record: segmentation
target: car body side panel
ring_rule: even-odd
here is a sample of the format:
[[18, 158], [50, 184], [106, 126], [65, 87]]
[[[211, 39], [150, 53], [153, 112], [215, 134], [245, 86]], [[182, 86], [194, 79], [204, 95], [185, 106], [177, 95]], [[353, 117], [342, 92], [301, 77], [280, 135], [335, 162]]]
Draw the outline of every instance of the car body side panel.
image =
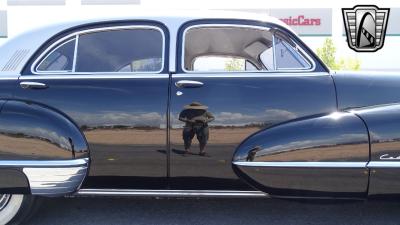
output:
[[400, 196], [400, 104], [392, 104], [390, 105], [383, 105], [354, 110], [353, 112], [359, 116], [364, 120], [368, 127], [371, 140], [371, 159], [368, 165], [370, 169], [370, 178], [369, 195], [374, 196], [387, 194]]
[[339, 110], [363, 107], [400, 102], [400, 74], [371, 72], [353, 72], [349, 73], [341, 72], [336, 72], [331, 74], [335, 82], [337, 94]]
[[[336, 102], [334, 88], [330, 75], [302, 76], [298, 74], [275, 75], [271, 74], [255, 75], [251, 73], [240, 73], [240, 75], [218, 74], [177, 74], [172, 76], [171, 91], [171, 129], [170, 133], [171, 141], [171, 186], [175, 189], [218, 189], [222, 190], [249, 189], [248, 185], [236, 175], [232, 169], [232, 157], [237, 146], [246, 138], [259, 130], [293, 119], [314, 114], [331, 112], [336, 110]], [[178, 120], [179, 115], [185, 106], [196, 101], [208, 106], [208, 111], [214, 115], [216, 120], [209, 122], [209, 139], [205, 149], [209, 157], [202, 157], [198, 155], [199, 150], [198, 141], [194, 136], [193, 141], [192, 154], [184, 155], [183, 127], [184, 123]], [[190, 80], [202, 82], [204, 86], [197, 88], [178, 88], [174, 84], [181, 80]]]
[[70, 117], [77, 125], [86, 138], [89, 145], [91, 161], [89, 175], [83, 184], [84, 188], [136, 188], [161, 189], [166, 187], [166, 119], [165, 114], [167, 102], [168, 80], [168, 75], [163, 75], [162, 79], [157, 74], [146, 74], [146, 78], [134, 75], [118, 78], [114, 75], [85, 76], [81, 77], [72, 75], [56, 76], [23, 76], [23, 81], [43, 82], [50, 88], [43, 90], [17, 88], [16, 97], [27, 100], [31, 99], [56, 108]]
[[233, 163], [240, 177], [244, 178], [259, 189], [276, 196], [314, 197], [365, 197], [368, 185], [368, 171], [366, 167], [369, 157], [369, 146], [368, 133], [363, 121], [352, 113], [336, 113], [308, 118], [302, 118], [265, 129], [251, 136], [240, 145], [235, 153]]

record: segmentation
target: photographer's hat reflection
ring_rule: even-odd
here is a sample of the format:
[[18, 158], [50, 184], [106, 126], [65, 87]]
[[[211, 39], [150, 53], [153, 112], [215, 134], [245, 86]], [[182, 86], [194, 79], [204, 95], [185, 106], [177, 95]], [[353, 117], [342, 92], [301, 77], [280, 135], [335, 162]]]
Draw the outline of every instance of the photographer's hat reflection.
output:
[[192, 103], [183, 107], [184, 108], [179, 115], [179, 120], [186, 123], [185, 124], [182, 135], [184, 141], [185, 153], [190, 153], [191, 149], [192, 140], [196, 134], [196, 136], [199, 142], [200, 148], [199, 155], [204, 156], [206, 155], [205, 148], [207, 144], [209, 136], [209, 132], [208, 123], [214, 120], [215, 118], [211, 113], [207, 111], [208, 107], [198, 102], [192, 102]]

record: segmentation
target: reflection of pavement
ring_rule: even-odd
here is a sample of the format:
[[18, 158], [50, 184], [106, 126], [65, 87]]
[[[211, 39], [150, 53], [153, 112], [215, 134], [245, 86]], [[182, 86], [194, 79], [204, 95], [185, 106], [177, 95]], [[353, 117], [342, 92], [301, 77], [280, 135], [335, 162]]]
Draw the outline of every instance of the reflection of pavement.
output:
[[[90, 175], [93, 176], [137, 176], [164, 177], [166, 173], [166, 155], [164, 146], [132, 145], [99, 145], [92, 146], [97, 150], [92, 152], [91, 157], [92, 157]], [[234, 145], [215, 145], [208, 147], [209, 157], [204, 157], [197, 155], [198, 151], [198, 146], [196, 142], [192, 149], [195, 154], [186, 156], [182, 155], [182, 148], [174, 148], [171, 154], [171, 176], [186, 176], [190, 177], [199, 176], [206, 178], [237, 179], [231, 168], [231, 162], [234, 148]]]
[[44, 157], [56, 159], [63, 159], [67, 158], [68, 159], [72, 157], [72, 152], [67, 150], [62, 150], [58, 146], [47, 141], [42, 140], [34, 138], [22, 137], [15, 137], [4, 135], [0, 135], [0, 154], [2, 155], [1, 159], [7, 159], [12, 158], [19, 159], [24, 158], [28, 159], [32, 159]]
[[249, 224], [256, 225], [281, 225], [294, 224], [298, 225], [319, 224], [329, 225], [348, 224], [379, 225], [392, 225], [399, 224], [400, 202], [396, 201], [390, 202], [377, 201], [361, 202], [334, 202], [330, 201], [320, 202], [307, 202], [287, 201], [271, 199], [158, 199], [106, 198], [50, 198], [45, 200], [42, 206], [28, 225], [73, 225], [77, 224], [92, 225], [107, 225], [111, 224], [120, 225], [124, 224], [147, 225], [151, 224], [176, 225], [184, 224], [199, 225], [205, 224], [210, 225], [245, 225]]

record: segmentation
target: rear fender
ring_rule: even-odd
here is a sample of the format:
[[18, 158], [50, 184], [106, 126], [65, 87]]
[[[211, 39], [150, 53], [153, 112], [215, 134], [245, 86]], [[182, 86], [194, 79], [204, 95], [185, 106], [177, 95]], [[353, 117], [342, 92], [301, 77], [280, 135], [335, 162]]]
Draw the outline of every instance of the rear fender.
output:
[[[86, 175], [89, 161], [89, 150], [88, 145], [84, 136], [77, 126], [65, 115], [51, 108], [36, 103], [12, 100], [8, 100], [3, 106], [0, 115], [0, 181], [10, 177], [10, 171], [20, 171], [25, 175], [28, 181], [31, 193], [37, 195], [64, 195], [76, 191], [79, 187]], [[13, 189], [9, 184], [0, 182], [0, 190], [4, 191]], [[23, 180], [21, 176], [19, 179]]]
[[379, 105], [371, 107], [360, 108], [352, 111], [354, 113], [364, 120], [368, 127], [371, 141], [371, 158], [367, 168], [370, 168], [369, 196], [390, 195], [395, 195], [400, 196], [400, 104], [391, 104], [389, 105]]

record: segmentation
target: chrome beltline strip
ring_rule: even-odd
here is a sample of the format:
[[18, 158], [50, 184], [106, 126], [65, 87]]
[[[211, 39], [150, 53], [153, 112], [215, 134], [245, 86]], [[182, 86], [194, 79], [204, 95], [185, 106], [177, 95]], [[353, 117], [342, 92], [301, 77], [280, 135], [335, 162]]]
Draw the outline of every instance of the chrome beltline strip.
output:
[[55, 75], [56, 74], [50, 75], [32, 75], [22, 76], [18, 79], [23, 80], [49, 80], [66, 79], [70, 80], [79, 79], [153, 79], [158, 78], [158, 79], [162, 78], [166, 79], [169, 78], [169, 74], [153, 74], [149, 75], [145, 74], [136, 74], [138, 75], [132, 74], [110, 73], [93, 74], [89, 74], [79, 73], [81, 74], [71, 75], [67, 75], [63, 74]]
[[215, 190], [152, 190], [130, 189], [82, 189], [73, 195], [78, 196], [89, 196], [93, 195], [94, 196], [98, 195], [103, 196], [138, 196], [161, 197], [268, 197], [268, 194], [258, 191], [232, 191], [228, 190], [228, 191], [219, 190], [213, 191]]
[[76, 167], [83, 166], [87, 165], [88, 161], [87, 157], [82, 159], [61, 160], [0, 160], [0, 167], [39, 167], [50, 168], [71, 167]]
[[367, 164], [367, 162], [249, 162], [245, 161], [247, 162], [233, 162], [233, 164], [238, 166], [253, 167], [289, 167], [308, 168], [366, 168]]

